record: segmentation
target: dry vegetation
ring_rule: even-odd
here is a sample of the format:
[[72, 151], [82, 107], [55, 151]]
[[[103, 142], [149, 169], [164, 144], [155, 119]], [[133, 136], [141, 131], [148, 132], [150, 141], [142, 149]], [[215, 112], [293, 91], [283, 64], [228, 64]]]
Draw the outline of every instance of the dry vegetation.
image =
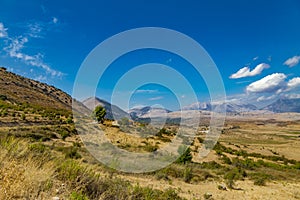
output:
[[[184, 199], [300, 199], [300, 122], [293, 120], [288, 121], [274, 120], [238, 120], [238, 118], [227, 120], [219, 141], [209, 155], [203, 159], [198, 159], [196, 155], [203, 144], [204, 135], [200, 131], [194, 139], [191, 146], [180, 159], [165, 168], [155, 172], [140, 174], [131, 174], [118, 172], [103, 165], [94, 159], [85, 149], [75, 129], [69, 105], [71, 97], [54, 88], [51, 93], [59, 96], [49, 95], [50, 87], [1, 70], [0, 103], [0, 199], [51, 199], [55, 197], [62, 199]], [[136, 151], [145, 152], [154, 151], [168, 143], [175, 136], [177, 128], [173, 125], [167, 126], [163, 130], [147, 129], [142, 123], [133, 123], [128, 130], [111, 126], [108, 120], [105, 125], [101, 125], [109, 139], [116, 145], [129, 151]], [[138, 131], [150, 137], [138, 137]], [[32, 96], [33, 100], [24, 98], [24, 95]], [[36, 85], [43, 85], [46, 89], [37, 89], [41, 87]], [[207, 128], [204, 123], [202, 129]]]

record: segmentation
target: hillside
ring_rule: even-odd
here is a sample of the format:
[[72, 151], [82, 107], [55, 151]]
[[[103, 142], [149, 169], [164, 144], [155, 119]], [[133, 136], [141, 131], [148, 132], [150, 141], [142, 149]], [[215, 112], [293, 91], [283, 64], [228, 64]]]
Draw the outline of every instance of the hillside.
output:
[[[58, 199], [85, 200], [103, 199], [138, 200], [157, 199], [161, 200], [204, 199], [299, 199], [300, 151], [300, 123], [294, 118], [285, 118], [260, 119], [256, 116], [250, 120], [239, 116], [227, 120], [218, 141], [207, 157], [199, 157], [202, 147], [212, 140], [205, 141], [206, 133], [210, 132], [209, 121], [201, 119], [201, 124], [194, 138], [187, 138], [188, 134], [177, 134], [179, 126], [173, 123], [160, 128], [138, 122], [125, 123], [124, 127], [112, 126], [112, 122], [107, 120], [102, 124], [92, 123], [92, 126], [100, 127], [110, 142], [123, 151], [143, 153], [157, 152], [175, 139], [185, 142], [177, 148], [172, 145], [172, 151], [184, 153], [175, 162], [157, 171], [137, 174], [120, 172], [102, 164], [88, 152], [85, 145], [96, 147], [105, 148], [105, 143], [97, 146], [97, 135], [86, 131], [85, 136], [92, 136], [90, 142], [84, 145], [74, 126], [70, 104], [72, 100], [70, 96], [54, 87], [13, 74], [2, 69], [1, 73], [0, 126], [0, 199]], [[185, 110], [184, 115], [191, 116], [193, 112], [199, 112], [205, 117], [210, 111], [203, 111]], [[78, 111], [88, 111], [85, 106], [77, 102]], [[185, 151], [181, 150], [190, 139], [193, 144]], [[140, 111], [146, 115], [152, 110], [147, 108]], [[180, 131], [190, 131], [189, 127], [185, 127]], [[162, 113], [161, 109], [156, 109], [155, 113]], [[169, 115], [176, 115], [176, 112], [170, 112]]]
[[105, 118], [113, 120], [113, 119], [118, 120], [125, 117], [128, 118], [129, 118], [129, 114], [117, 106], [115, 105], [113, 105], [108, 102], [96, 97], [91, 97], [82, 101], [83, 105], [84, 105], [92, 111], [94, 110], [96, 106], [100, 105], [106, 109], [106, 114]]
[[22, 77], [10, 72], [6, 72], [5, 68], [0, 68], [0, 92], [1, 98], [11, 103], [16, 104], [28, 104], [35, 107], [50, 108], [65, 110], [70, 110], [71, 108], [72, 98], [67, 94], [59, 89], [55, 88], [54, 86], [50, 86], [44, 83]]
[[[163, 191], [149, 187], [144, 187], [132, 184], [128, 179], [115, 175], [114, 171], [102, 165], [91, 156], [87, 151], [78, 135], [73, 122], [71, 106], [72, 99], [69, 95], [58, 89], [52, 86], [29, 79], [23, 77], [7, 71], [1, 67], [0, 74], [0, 186], [0, 199], [70, 199], [77, 200], [100, 199], [108, 200], [113, 199], [144, 199], [148, 198], [155, 199], [181, 199], [173, 189], [167, 189]], [[87, 113], [87, 108], [77, 101], [73, 100], [76, 110], [82, 113]]]

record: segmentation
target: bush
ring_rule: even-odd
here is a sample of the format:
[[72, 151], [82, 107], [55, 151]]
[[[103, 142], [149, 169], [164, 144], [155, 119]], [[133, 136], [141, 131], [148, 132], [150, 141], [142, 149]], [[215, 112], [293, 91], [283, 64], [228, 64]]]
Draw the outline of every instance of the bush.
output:
[[103, 123], [105, 115], [106, 115], [106, 111], [105, 108], [99, 105], [99, 106], [96, 107], [93, 113], [94, 116], [99, 123]]
[[191, 167], [186, 167], [184, 170], [183, 174], [183, 178], [185, 182], [189, 183], [193, 177], [193, 175], [192, 171], [193, 171]]
[[73, 200], [88, 200], [88, 198], [80, 192], [81, 193], [76, 192], [72, 192], [70, 196], [70, 199]]
[[1, 94], [0, 96], [0, 100], [4, 101], [8, 99], [6, 95]]
[[224, 163], [230, 165], [232, 164], [232, 162], [230, 158], [225, 155], [222, 155], [222, 158], [221, 158]]
[[154, 146], [150, 144], [147, 143], [145, 147], [144, 145], [144, 150], [148, 152], [153, 152], [157, 150], [158, 148], [156, 145]]
[[72, 124], [73, 123], [73, 119], [70, 115], [66, 120], [67, 125], [68, 124]]
[[77, 159], [81, 158], [81, 156], [78, 152], [78, 149], [75, 147], [70, 147], [72, 148], [68, 148], [63, 152], [65, 152], [65, 156], [66, 158]]
[[44, 144], [40, 143], [34, 143], [36, 144], [31, 144], [29, 147], [30, 150], [36, 152], [40, 153], [44, 153], [46, 149], [46, 146]]
[[59, 133], [64, 141], [68, 136], [69, 138], [70, 134], [69, 132], [65, 130], [61, 130]]
[[21, 120], [24, 120], [22, 121], [26, 120], [26, 117], [24, 113], [21, 115]]
[[191, 149], [190, 148], [185, 146], [186, 145], [181, 145], [180, 147], [179, 145], [178, 152], [181, 156], [178, 158], [176, 162], [178, 163], [185, 164], [192, 161]]
[[254, 185], [265, 186], [266, 184], [266, 178], [262, 177], [260, 177], [254, 180]]
[[228, 187], [228, 188], [233, 189], [234, 189], [234, 183], [236, 180], [240, 180], [247, 176], [246, 172], [243, 170], [239, 168], [236, 168], [236, 167], [232, 169], [224, 175], [224, 179], [226, 179], [226, 183]]
[[264, 186], [266, 185], [266, 181], [272, 178], [271, 175], [263, 173], [251, 173], [253, 174], [249, 174], [250, 179], [254, 181], [254, 185]]

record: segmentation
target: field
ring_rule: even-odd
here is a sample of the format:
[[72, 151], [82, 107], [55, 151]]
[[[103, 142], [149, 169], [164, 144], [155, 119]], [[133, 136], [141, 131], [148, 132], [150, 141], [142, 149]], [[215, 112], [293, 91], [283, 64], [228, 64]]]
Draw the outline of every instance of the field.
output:
[[[0, 199], [49, 199], [56, 197], [63, 199], [300, 199], [300, 122], [296, 120], [280, 120], [281, 118], [272, 120], [258, 119], [239, 120], [238, 118], [228, 118], [218, 142], [208, 156], [203, 159], [197, 157], [199, 149], [203, 145], [204, 133], [199, 131], [187, 152], [174, 163], [158, 171], [138, 174], [119, 172], [102, 164], [89, 154], [76, 131], [68, 112], [47, 114], [31, 108], [18, 109], [2, 101], [0, 134], [1, 142]], [[99, 125], [113, 144], [128, 151], [139, 152], [152, 152], [168, 144], [175, 135], [177, 129], [176, 125], [167, 125], [160, 131], [144, 128], [145, 124], [136, 123], [129, 125], [129, 129], [111, 126], [111, 121], [105, 121], [103, 125]], [[150, 134], [154, 132], [150, 137], [139, 137], [135, 132], [137, 128], [145, 134]], [[209, 128], [204, 125], [201, 129]]]

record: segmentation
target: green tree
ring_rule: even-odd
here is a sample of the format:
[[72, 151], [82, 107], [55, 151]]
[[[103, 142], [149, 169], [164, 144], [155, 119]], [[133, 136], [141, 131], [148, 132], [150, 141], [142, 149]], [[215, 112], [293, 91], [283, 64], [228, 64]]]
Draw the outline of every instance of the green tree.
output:
[[96, 107], [93, 113], [95, 117], [99, 123], [103, 123], [105, 115], [106, 115], [106, 111], [105, 108], [99, 105], [99, 106]]

